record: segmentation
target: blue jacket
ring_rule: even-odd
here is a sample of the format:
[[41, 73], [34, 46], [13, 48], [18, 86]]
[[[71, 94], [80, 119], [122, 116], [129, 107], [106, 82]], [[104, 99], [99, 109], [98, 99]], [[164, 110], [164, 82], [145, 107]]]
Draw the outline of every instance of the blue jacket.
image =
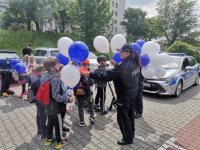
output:
[[90, 77], [96, 80], [105, 81], [111, 81], [113, 80], [115, 86], [115, 90], [117, 95], [117, 101], [118, 105], [125, 106], [123, 107], [128, 107], [130, 100], [131, 100], [136, 97], [138, 90], [138, 85], [140, 74], [140, 68], [137, 64], [135, 60], [132, 56], [130, 56], [128, 57], [122, 61], [123, 62], [114, 68], [115, 69], [107, 70], [107, 71], [103, 73], [99, 73], [95, 72], [96, 73], [90, 73]]

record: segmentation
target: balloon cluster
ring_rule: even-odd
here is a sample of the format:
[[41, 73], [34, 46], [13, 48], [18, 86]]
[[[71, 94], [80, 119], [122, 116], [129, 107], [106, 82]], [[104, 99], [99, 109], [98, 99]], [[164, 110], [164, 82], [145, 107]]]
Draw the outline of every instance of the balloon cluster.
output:
[[80, 79], [80, 73], [78, 67], [70, 64], [68, 64], [70, 59], [72, 61], [77, 65], [80, 65], [82, 62], [86, 60], [89, 54], [89, 50], [87, 45], [84, 43], [80, 41], [77, 41], [73, 42], [70, 38], [66, 37], [63, 37], [59, 39], [57, 45], [60, 53], [58, 53], [56, 57], [60, 63], [64, 65], [63, 69], [61, 71], [61, 79], [68, 87], [73, 88], [77, 85]]
[[26, 66], [18, 59], [14, 59], [10, 61], [11, 66], [17, 73], [21, 74], [25, 73], [26, 69]]
[[166, 72], [165, 67], [164, 69], [163, 65], [166, 65], [170, 59], [170, 56], [166, 53], [160, 53], [160, 45], [152, 41], [149, 41], [145, 43], [144, 44], [142, 47], [142, 54], [140, 54], [140, 58], [142, 66], [143, 66], [142, 71], [142, 76], [143, 74], [144, 78], [149, 79], [156, 77], [156, 78], [160, 78], [165, 76]]

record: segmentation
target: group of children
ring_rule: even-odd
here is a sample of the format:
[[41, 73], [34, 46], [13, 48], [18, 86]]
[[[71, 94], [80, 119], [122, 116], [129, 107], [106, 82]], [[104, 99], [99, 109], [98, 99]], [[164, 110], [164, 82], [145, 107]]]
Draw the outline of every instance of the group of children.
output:
[[[25, 88], [24, 84], [28, 83], [31, 91], [32, 91], [35, 99], [34, 102], [36, 106], [37, 110], [36, 123], [37, 123], [38, 133], [42, 138], [46, 139], [45, 145], [51, 145], [55, 141], [53, 137], [53, 130], [55, 127], [56, 143], [55, 148], [58, 149], [62, 148], [67, 142], [67, 140], [64, 135], [65, 131], [66, 133], [70, 129], [63, 126], [66, 109], [66, 103], [73, 103], [72, 95], [67, 91], [68, 89], [61, 80], [60, 75], [63, 65], [58, 62], [56, 58], [48, 58], [44, 62], [42, 66], [36, 65], [34, 61], [31, 60], [35, 58], [32, 56], [27, 56], [25, 55], [23, 60], [24, 64], [27, 64], [27, 70], [26, 74], [20, 75], [22, 80], [26, 81], [22, 82], [22, 92], [21, 96], [24, 96], [25, 92], [29, 93]], [[81, 75], [80, 81], [79, 81], [78, 85], [74, 88], [74, 92], [73, 92], [78, 104], [79, 119], [80, 119], [79, 125], [82, 127], [85, 126], [84, 117], [84, 111], [85, 103], [89, 103], [89, 109], [90, 115], [89, 117], [90, 123], [95, 123], [94, 111], [100, 111], [101, 114], [105, 114], [108, 112], [105, 106], [105, 102], [106, 82], [97, 82], [90, 79], [88, 75], [89, 73], [89, 67], [90, 63], [88, 59], [83, 62], [81, 67], [79, 68]], [[50, 94], [50, 99], [49, 104], [45, 105], [37, 99], [37, 94], [40, 89], [40, 86], [48, 82], [50, 83], [50, 90], [44, 92]], [[106, 62], [106, 56], [100, 56], [97, 60], [100, 65], [95, 71], [101, 72], [105, 72]], [[95, 105], [92, 97], [93, 93], [91, 87], [94, 84], [96, 84], [97, 90], [97, 94], [95, 100]]]

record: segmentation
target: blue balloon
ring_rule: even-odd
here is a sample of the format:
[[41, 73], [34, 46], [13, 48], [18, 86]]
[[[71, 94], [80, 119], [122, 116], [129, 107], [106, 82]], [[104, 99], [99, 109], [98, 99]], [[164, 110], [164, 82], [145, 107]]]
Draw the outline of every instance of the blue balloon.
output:
[[17, 73], [21, 74], [25, 73], [26, 69], [26, 66], [22, 63], [17, 63], [14, 67]]
[[140, 39], [141, 40], [139, 40], [136, 42], [139, 46], [140, 44], [141, 49], [145, 43], [145, 41]]
[[146, 54], [142, 53], [138, 56], [140, 56], [140, 60], [142, 67], [144, 67], [148, 65], [150, 61], [150, 57]]
[[113, 60], [118, 63], [122, 61], [122, 60], [120, 56], [120, 52], [116, 52], [113, 56]]
[[56, 58], [60, 61], [58, 62], [64, 65], [67, 65], [69, 63], [69, 59], [70, 58], [66, 57], [60, 53], [59, 52], [56, 56]]
[[14, 59], [10, 61], [11, 67], [14, 68], [16, 64], [21, 62], [20, 59]]
[[79, 41], [75, 41], [77, 42], [73, 42], [69, 48], [68, 51], [70, 59], [75, 62], [79, 64], [87, 59], [89, 54], [89, 50], [87, 45], [83, 42]]
[[133, 50], [137, 52], [139, 53], [137, 54], [141, 54], [141, 49], [140, 45], [136, 43], [132, 43]]

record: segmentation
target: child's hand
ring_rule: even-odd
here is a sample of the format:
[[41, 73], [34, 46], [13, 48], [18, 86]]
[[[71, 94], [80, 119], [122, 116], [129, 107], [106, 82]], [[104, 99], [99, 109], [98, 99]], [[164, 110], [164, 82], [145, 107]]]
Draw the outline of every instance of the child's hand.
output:
[[111, 65], [115, 66], [117, 64], [114, 60], [110, 60]]

